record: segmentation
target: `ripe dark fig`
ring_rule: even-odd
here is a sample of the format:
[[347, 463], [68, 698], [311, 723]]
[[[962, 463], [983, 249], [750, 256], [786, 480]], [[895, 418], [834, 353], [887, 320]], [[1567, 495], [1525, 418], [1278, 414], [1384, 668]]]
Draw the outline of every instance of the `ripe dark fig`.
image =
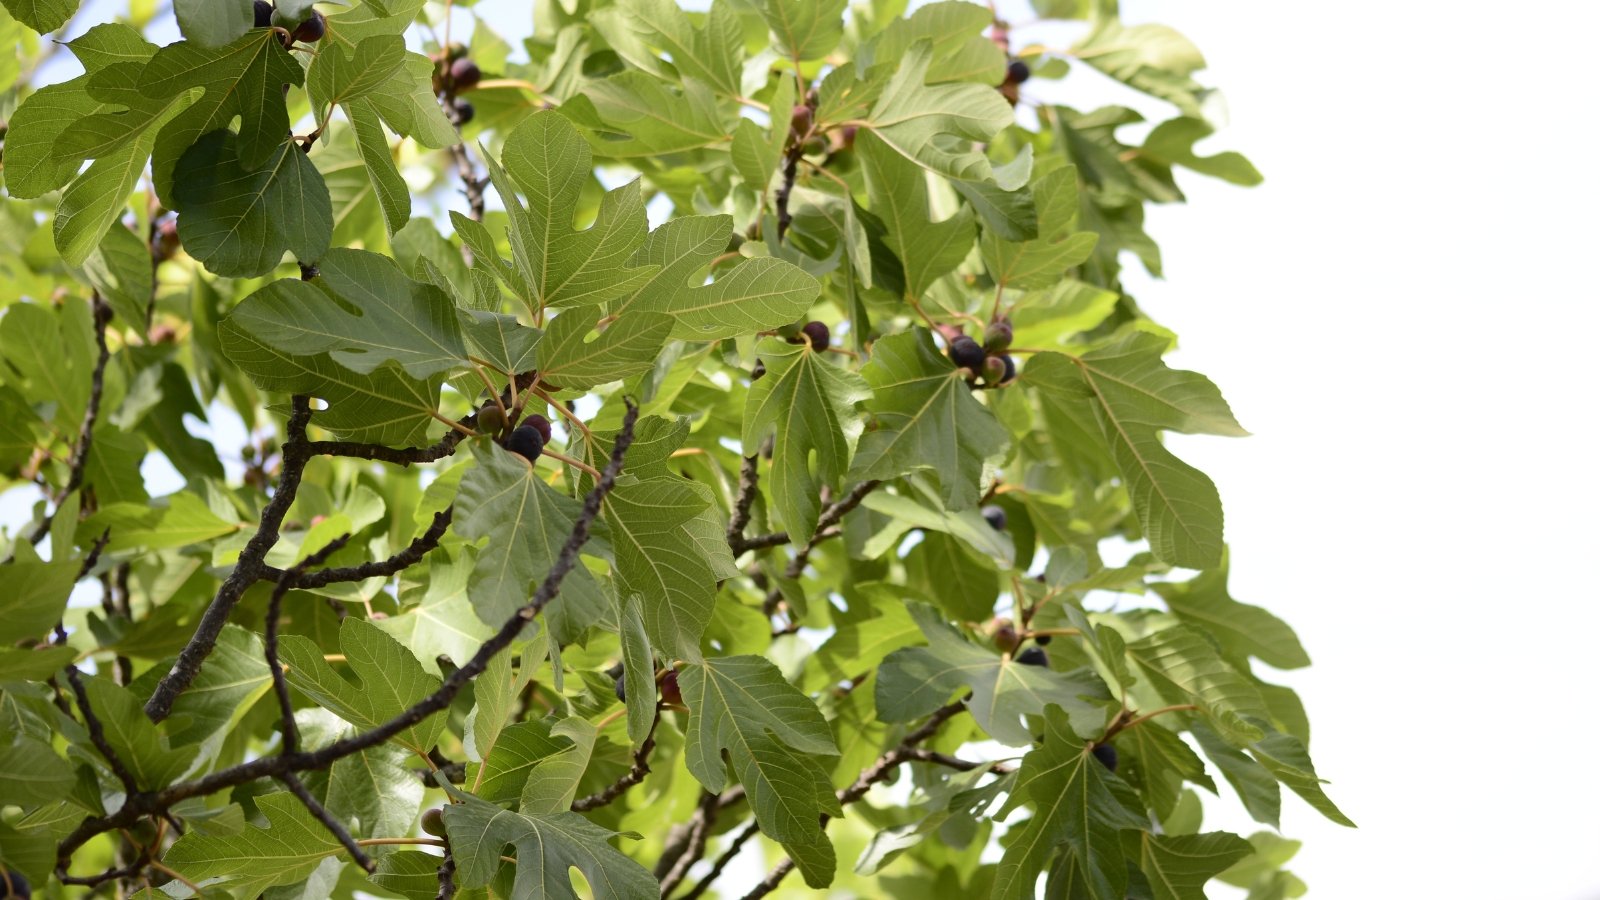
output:
[[768, 372], [762, 360], [758, 359], [751, 371], [751, 378], [752, 382], [760, 379]]
[[254, 28], [263, 28], [270, 27], [274, 6], [266, 0], [253, 0]]
[[841, 148], [847, 150], [852, 149], [857, 132], [857, 126], [849, 125], [842, 128], [839, 133], [839, 144]]
[[960, 335], [951, 340], [948, 349], [949, 358], [959, 367], [967, 368], [976, 372], [981, 370], [984, 365], [986, 355], [980, 345], [971, 337], [964, 335]]
[[803, 138], [808, 135], [814, 122], [814, 112], [811, 107], [803, 105], [797, 105], [792, 108], [791, 119], [791, 129], [798, 138]]
[[306, 43], [314, 43], [320, 40], [326, 33], [326, 19], [320, 11], [312, 10], [311, 15], [297, 26], [291, 34], [291, 40]]
[[1012, 623], [1008, 620], [998, 620], [1002, 623], [994, 630], [994, 640], [997, 648], [1003, 652], [1013, 652], [1021, 642], [1021, 637]]
[[614, 680], [614, 691], [618, 700], [622, 702], [626, 702], [625, 676], [619, 673]]
[[444, 822], [441, 808], [431, 808], [423, 813], [420, 824], [421, 828], [424, 832], [437, 837], [445, 837], [447, 833]]
[[506, 449], [522, 456], [532, 463], [537, 461], [543, 448], [545, 441], [539, 429], [527, 424], [523, 424], [514, 430], [506, 440], [505, 445]]
[[800, 329], [804, 338], [808, 339], [813, 349], [818, 352], [826, 350], [830, 342], [830, 333], [826, 324], [815, 320], [807, 323]]
[[1053, 636], [1048, 634], [1044, 634], [1040, 635], [1035, 635], [1033, 639], [1038, 646], [1046, 646], [1051, 643]]
[[1003, 384], [1008, 383], [1016, 378], [1016, 374], [1015, 361], [1008, 355], [1002, 355], [992, 358], [1000, 360], [1001, 365], [1001, 371], [998, 380], [994, 383]]
[[1024, 665], [1048, 667], [1048, 656], [1042, 648], [1035, 646], [1026, 649], [1017, 654], [1014, 658], [1017, 663]]
[[1014, 337], [1014, 330], [1009, 320], [1002, 319], [992, 323], [986, 328], [984, 338], [984, 348], [991, 353], [999, 353], [1010, 347]]
[[458, 42], [451, 42], [445, 49], [445, 59], [450, 63], [463, 58], [467, 55], [467, 50], [466, 46]]
[[1006, 79], [1009, 83], [1019, 85], [1027, 81], [1031, 76], [1031, 70], [1027, 64], [1020, 60], [1013, 60], [1007, 67]]
[[552, 439], [552, 425], [550, 420], [541, 414], [531, 414], [522, 420], [518, 427], [531, 427], [537, 429], [546, 444]]
[[472, 103], [462, 98], [457, 97], [452, 102], [452, 106], [455, 114], [456, 124], [460, 126], [471, 122], [475, 115], [475, 109]]
[[660, 684], [661, 698], [667, 703], [673, 705], [683, 705], [683, 700], [679, 683], [678, 672], [674, 669], [669, 669], [662, 678]]
[[0, 869], [0, 890], [7, 891], [0, 897], [11, 898], [18, 898], [18, 900], [28, 900], [32, 897], [31, 886], [26, 877], [20, 872], [9, 868]]
[[1002, 507], [995, 505], [989, 505], [982, 508], [981, 513], [986, 522], [996, 531], [1005, 531], [1007, 526], [1007, 514]]
[[1118, 753], [1111, 744], [1095, 744], [1091, 751], [1094, 757], [1110, 771], [1115, 773], [1118, 763]]
[[468, 58], [461, 58], [454, 61], [450, 67], [450, 78], [456, 90], [468, 90], [474, 88], [481, 81], [481, 70], [475, 62]]
[[476, 421], [477, 425], [476, 430], [481, 433], [496, 436], [503, 431], [506, 420], [504, 412], [497, 406], [491, 405], [482, 409], [477, 415]]

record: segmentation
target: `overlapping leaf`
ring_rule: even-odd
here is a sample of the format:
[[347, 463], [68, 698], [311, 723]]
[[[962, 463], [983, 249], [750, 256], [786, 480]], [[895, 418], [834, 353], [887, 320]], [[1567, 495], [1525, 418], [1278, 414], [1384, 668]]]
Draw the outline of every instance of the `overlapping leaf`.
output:
[[823, 871], [831, 881], [833, 852], [817, 821], [822, 813], [840, 814], [827, 774], [814, 755], [837, 753], [828, 725], [812, 701], [787, 682], [774, 664], [757, 656], [736, 656], [711, 659], [683, 669], [678, 676], [685, 703], [690, 709], [685, 761], [691, 773], [710, 791], [721, 791], [726, 785], [725, 752], [749, 796], [762, 831], [793, 853], [813, 887]]
[[258, 168], [249, 168], [237, 154], [237, 139], [232, 131], [222, 130], [207, 133], [185, 151], [176, 166], [172, 202], [179, 215], [179, 233], [186, 250], [215, 274], [234, 278], [264, 275], [277, 266], [286, 251], [305, 264], [315, 263], [329, 247], [333, 225], [331, 203], [325, 182], [313, 163], [291, 142], [280, 141], [275, 151]]
[[655, 876], [607, 843], [617, 835], [576, 813], [566, 812], [534, 815], [507, 810], [469, 795], [457, 794], [459, 802], [445, 807], [444, 820], [456, 858], [458, 883], [465, 888], [481, 887], [491, 882], [501, 865], [501, 848], [510, 843], [514, 849], [515, 871], [512, 896], [577, 900], [569, 870], [576, 867], [588, 882], [596, 900], [631, 900], [660, 894]]
[[[440, 680], [426, 673], [412, 653], [374, 624], [350, 616], [340, 628], [340, 643], [348, 667], [358, 680], [356, 684], [334, 670], [324, 659], [322, 649], [307, 637], [291, 634], [280, 637], [280, 657], [291, 685], [349, 723], [363, 730], [373, 728], [396, 716], [435, 690]], [[444, 724], [442, 717], [433, 716], [399, 733], [393, 740], [416, 753], [425, 754], [433, 746]]]
[[[534, 580], [543, 578], [561, 551], [581, 511], [582, 504], [548, 486], [525, 459], [487, 441], [475, 441], [472, 448], [475, 465], [463, 476], [456, 500], [455, 531], [472, 541], [487, 539], [468, 583], [468, 595], [481, 620], [498, 626], [531, 598]], [[547, 608], [546, 617], [562, 642], [569, 642], [608, 614], [612, 604], [593, 575], [579, 564], [565, 577], [556, 600]], [[599, 527], [587, 552], [604, 554], [605, 528]]]
[[1064, 845], [1087, 889], [1087, 895], [1095, 900], [1121, 900], [1125, 895], [1127, 872], [1121, 839], [1123, 829], [1144, 829], [1148, 822], [1125, 805], [1126, 788], [1091, 753], [1060, 709], [1046, 709], [1044, 744], [1024, 757], [1015, 787], [1001, 814], [1026, 803], [1034, 815], [1016, 827], [1017, 834], [1000, 861], [992, 895], [996, 898], [1034, 898], [1036, 880], [1058, 845]]
[[860, 440], [850, 477], [854, 479], [883, 479], [929, 469], [939, 481], [941, 497], [947, 508], [958, 511], [977, 504], [979, 479], [985, 462], [1005, 453], [1010, 435], [993, 414], [973, 397], [959, 370], [936, 349], [929, 334], [920, 329], [883, 338], [874, 345], [871, 360], [862, 372], [874, 392], [866, 407], [876, 421]]
[[992, 87], [972, 83], [926, 84], [932, 57], [931, 43], [919, 42], [906, 53], [895, 74], [883, 90], [863, 124], [895, 152], [933, 172], [958, 181], [992, 181], [994, 169], [981, 151], [972, 148], [967, 142], [986, 142], [1013, 120], [1010, 107]]
[[189, 831], [166, 851], [163, 861], [199, 882], [222, 878], [229, 891], [239, 896], [254, 896], [270, 886], [292, 884], [304, 880], [324, 859], [345, 852], [337, 838], [315, 819], [300, 801], [286, 791], [256, 797], [256, 807], [267, 820], [269, 826], [246, 825], [242, 831], [232, 834]]
[[807, 537], [814, 531], [821, 508], [820, 491], [824, 486], [837, 490], [848, 465], [850, 450], [862, 427], [854, 405], [870, 396], [861, 377], [829, 362], [807, 344], [793, 345], [769, 338], [757, 348], [768, 374], [752, 386], [746, 402], [742, 439], [745, 454], [755, 454], [766, 435], [774, 436], [772, 464], [776, 477], [771, 482], [772, 498], [780, 521], [792, 536]]
[[1228, 435], [1245, 435], [1215, 386], [1200, 374], [1167, 368], [1160, 360], [1168, 341], [1148, 332], [1130, 331], [1105, 346], [1073, 359], [1056, 353], [1038, 353], [1030, 361], [1023, 378], [1051, 402], [1091, 411], [1102, 443], [1127, 482], [1129, 493], [1152, 550], [1167, 563], [1201, 569], [1218, 565], [1224, 552], [1222, 510], [1214, 484], [1202, 473], [1178, 459], [1160, 441], [1159, 430]]
[[424, 378], [469, 365], [466, 342], [454, 302], [434, 285], [408, 279], [392, 259], [366, 251], [337, 248], [318, 260], [319, 276], [311, 282], [289, 278], [276, 281], [246, 299], [228, 318], [233, 325], [273, 348], [298, 355], [329, 354], [337, 363], [365, 376], [392, 361], [413, 378]]
[[919, 301], [937, 280], [954, 269], [970, 251], [975, 235], [971, 210], [964, 206], [943, 221], [932, 222], [925, 174], [879, 139], [869, 134], [857, 137], [858, 150], [866, 177], [872, 212], [882, 221], [887, 232], [885, 242], [900, 261], [904, 274], [904, 296]]
[[875, 690], [879, 716], [887, 722], [908, 722], [929, 714], [966, 688], [972, 694], [966, 702], [975, 721], [994, 739], [1009, 746], [1028, 746], [1033, 738], [1022, 717], [1042, 714], [1048, 704], [1061, 707], [1075, 717], [1075, 725], [1090, 731], [1105, 718], [1097, 702], [1109, 698], [1103, 682], [1086, 670], [1063, 674], [1044, 667], [1027, 665], [966, 641], [927, 605], [909, 604], [910, 610], [929, 645], [903, 648], [887, 656], [879, 670]]

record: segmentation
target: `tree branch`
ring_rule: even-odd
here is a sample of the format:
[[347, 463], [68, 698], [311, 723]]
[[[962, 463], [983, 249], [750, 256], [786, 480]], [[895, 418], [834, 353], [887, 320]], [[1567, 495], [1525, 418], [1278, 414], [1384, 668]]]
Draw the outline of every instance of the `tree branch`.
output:
[[264, 777], [275, 777], [281, 773], [323, 769], [339, 759], [380, 744], [446, 707], [469, 681], [481, 674], [493, 657], [508, 647], [555, 596], [565, 576], [577, 565], [580, 549], [587, 542], [592, 525], [622, 468], [624, 455], [632, 442], [639, 409], [633, 401], [625, 400], [627, 409], [613, 446], [611, 459], [588, 496], [568, 538], [531, 600], [517, 611], [481, 646], [469, 662], [450, 673], [435, 691], [389, 721], [366, 732], [333, 742], [323, 748], [254, 759], [191, 781], [177, 784], [153, 793], [132, 795], [114, 815], [88, 818], [61, 841], [57, 848], [58, 860], [67, 861], [73, 852], [93, 836], [128, 824], [147, 814], [164, 811], [181, 800], [212, 793]]
[[759, 454], [743, 458], [741, 466], [738, 490], [727, 530], [728, 541], [736, 556], [740, 555], [747, 548], [740, 546], [745, 543], [743, 533], [749, 521], [751, 508], [758, 492], [759, 470]]
[[235, 568], [222, 585], [168, 674], [164, 676], [145, 705], [145, 713], [152, 721], [159, 722], [168, 716], [176, 699], [191, 683], [212, 650], [233, 609], [248, 588], [262, 576], [265, 556], [277, 542], [282, 522], [296, 495], [304, 469], [310, 457], [305, 451], [307, 427], [311, 414], [309, 397], [295, 394], [287, 426], [288, 439], [282, 449], [282, 469], [278, 490], [263, 510], [259, 528], [241, 553]]
[[[321, 569], [314, 572], [302, 572], [293, 578], [289, 587], [299, 589], [312, 589], [330, 584], [363, 580], [375, 577], [390, 577], [419, 562], [427, 553], [436, 548], [452, 521], [454, 511], [452, 506], [436, 513], [430, 527], [416, 538], [405, 548], [385, 560], [372, 561], [353, 566]], [[262, 566], [262, 577], [278, 580], [287, 572], [270, 566]]]
[[716, 860], [710, 872], [703, 878], [679, 900], [697, 900], [721, 874], [747, 841], [760, 831], [759, 823], [752, 821], [738, 834]]
[[62, 489], [51, 498], [53, 508], [43, 517], [28, 539], [30, 544], [37, 545], [50, 531], [55, 515], [59, 512], [61, 503], [82, 484], [92, 447], [94, 427], [97, 421], [104, 390], [104, 373], [110, 355], [106, 339], [106, 328], [112, 314], [109, 306], [96, 291], [91, 298], [94, 332], [98, 353], [91, 377], [90, 391], [76, 441], [68, 461], [69, 475]]
[[654, 732], [660, 720], [660, 708], [658, 704], [656, 711], [656, 716], [646, 737], [633, 753], [632, 764], [627, 772], [610, 785], [598, 792], [575, 800], [570, 807], [574, 812], [585, 812], [608, 805], [632, 787], [642, 781], [651, 771], [647, 760], [654, 746]]
[[687, 844], [684, 851], [674, 862], [660, 882], [660, 897], [667, 898], [687, 874], [689, 868], [703, 856], [710, 830], [715, 820], [719, 807], [720, 794], [708, 791], [704, 793], [690, 824]]
[[[868, 480], [858, 484], [844, 497], [825, 508], [819, 518], [815, 535], [797, 553], [785, 569], [784, 577], [791, 580], [799, 577], [807, 565], [811, 552], [819, 542], [830, 536], [829, 530], [840, 523], [844, 516], [859, 506], [866, 496], [882, 484], [880, 480]], [[763, 604], [763, 612], [769, 616], [775, 611], [782, 600], [781, 588], [775, 585], [767, 594]]]

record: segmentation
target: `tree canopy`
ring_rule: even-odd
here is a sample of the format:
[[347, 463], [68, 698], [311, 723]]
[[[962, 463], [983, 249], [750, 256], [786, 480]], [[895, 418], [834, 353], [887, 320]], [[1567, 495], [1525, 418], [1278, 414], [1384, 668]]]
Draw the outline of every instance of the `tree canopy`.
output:
[[[1246, 435], [1216, 385], [1163, 361], [1177, 342], [1123, 287], [1124, 264], [1161, 274], [1161, 253], [1143, 226], [1147, 204], [1183, 202], [1178, 171], [1253, 186], [1261, 176], [1241, 154], [1195, 149], [1215, 128], [1201, 52], [1169, 27], [1122, 24], [1115, 0], [1033, 0], [1040, 19], [1077, 20], [1074, 44], [1047, 47], [982, 5], [952, 0], [717, 0], [691, 12], [668, 0], [536, 0], [531, 35], [517, 48], [466, 0], [175, 0], [92, 23], [74, 0], [0, 0], [0, 179], [0, 487], [15, 527], [0, 553], [0, 895], [186, 897], [556, 897], [967, 896], [1191, 900], [1216, 878], [1266, 900], [1306, 890], [1283, 866], [1299, 845], [1277, 834], [1282, 787], [1347, 826], [1312, 765], [1305, 709], [1271, 674], [1311, 662], [1287, 623], [1230, 595], [1222, 505], [1213, 482], [1166, 447], [1164, 434]], [[1170, 106], [1156, 123], [1121, 105], [1082, 110], [1040, 98], [1037, 86], [1093, 71]], [[1203, 827], [1200, 792], [1224, 793], [1215, 775], [1264, 831], [1246, 837]], [[216, 438], [242, 423], [243, 447]]]

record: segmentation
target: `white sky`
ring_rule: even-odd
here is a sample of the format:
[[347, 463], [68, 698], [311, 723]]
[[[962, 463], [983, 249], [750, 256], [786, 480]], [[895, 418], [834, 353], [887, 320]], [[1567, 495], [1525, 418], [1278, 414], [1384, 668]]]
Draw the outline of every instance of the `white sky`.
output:
[[[1600, 596], [1585, 574], [1595, 561], [1600, 485], [1583, 437], [1597, 387], [1589, 359], [1600, 324], [1600, 292], [1577, 265], [1599, 237], [1600, 181], [1594, 170], [1594, 37], [1600, 33], [1600, 5], [1572, 0], [1520, 3], [1398, 1], [1363, 5], [1250, 0], [1123, 0], [1126, 20], [1170, 23], [1198, 43], [1212, 65], [1200, 78], [1225, 90], [1233, 123], [1205, 146], [1244, 151], [1266, 175], [1266, 185], [1250, 191], [1196, 177], [1181, 179], [1192, 204], [1154, 211], [1147, 227], [1164, 251], [1168, 281], [1130, 280], [1145, 309], [1183, 338], [1174, 362], [1212, 376], [1254, 438], [1174, 437], [1172, 446], [1217, 481], [1227, 509], [1235, 597], [1271, 608], [1297, 628], [1317, 665], [1281, 677], [1306, 699], [1314, 727], [1313, 753], [1333, 797], [1362, 828], [1334, 827], [1286, 792], [1283, 832], [1307, 843], [1292, 865], [1316, 898], [1377, 897], [1600, 899], [1600, 782], [1582, 761], [1600, 745], [1595, 715]], [[1035, 81], [1025, 91], [1084, 107], [1115, 101], [1160, 114], [1162, 108], [1083, 75], [1059, 96]], [[515, 40], [527, 24], [526, 0], [485, 0], [477, 7]], [[1209, 824], [1253, 831], [1228, 794]], [[1021, 2], [1002, 0], [1001, 11], [1016, 22], [1032, 19]], [[8, 526], [26, 515], [13, 495], [4, 504]], [[757, 861], [727, 877], [746, 885]]]

